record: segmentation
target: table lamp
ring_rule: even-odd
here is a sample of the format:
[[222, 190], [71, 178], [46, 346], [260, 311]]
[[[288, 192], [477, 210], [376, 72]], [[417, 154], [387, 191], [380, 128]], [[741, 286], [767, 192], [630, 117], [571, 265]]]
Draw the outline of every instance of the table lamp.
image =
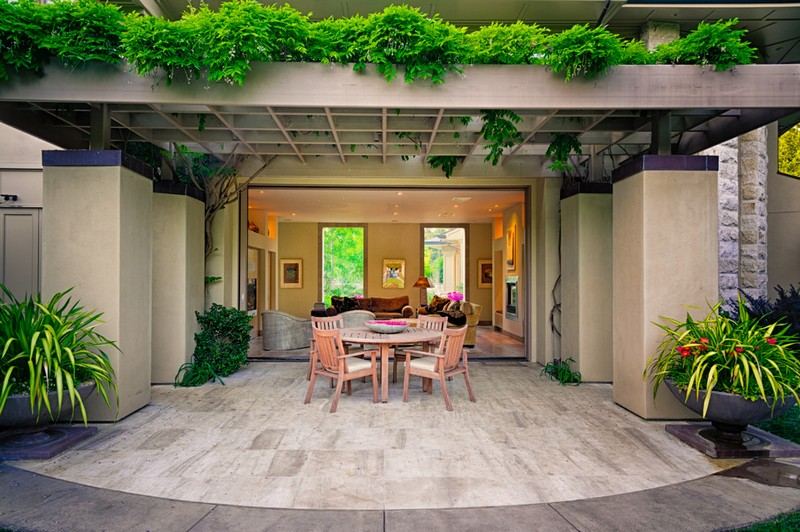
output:
[[420, 276], [413, 285], [413, 287], [420, 288], [420, 305], [427, 305], [427, 289], [433, 286], [432, 285], [427, 277]]

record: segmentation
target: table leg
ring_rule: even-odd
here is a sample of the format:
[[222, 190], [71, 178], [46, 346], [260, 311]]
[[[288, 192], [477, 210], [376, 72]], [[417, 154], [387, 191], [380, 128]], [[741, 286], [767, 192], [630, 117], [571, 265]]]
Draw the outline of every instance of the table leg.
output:
[[389, 384], [388, 380], [389, 374], [389, 344], [380, 344], [381, 368], [381, 378], [382, 402], [388, 402], [389, 390]]

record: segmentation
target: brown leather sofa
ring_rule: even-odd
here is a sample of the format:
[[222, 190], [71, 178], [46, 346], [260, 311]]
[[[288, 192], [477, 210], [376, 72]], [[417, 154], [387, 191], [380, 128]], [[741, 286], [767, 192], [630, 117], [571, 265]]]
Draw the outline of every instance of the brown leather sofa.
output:
[[330, 316], [336, 315], [351, 310], [364, 310], [369, 311], [375, 314], [376, 319], [409, 318], [414, 316], [414, 310], [409, 304], [409, 298], [407, 295], [393, 298], [370, 297], [358, 298], [342, 297], [334, 296], [332, 299], [332, 306], [326, 309], [326, 314]]

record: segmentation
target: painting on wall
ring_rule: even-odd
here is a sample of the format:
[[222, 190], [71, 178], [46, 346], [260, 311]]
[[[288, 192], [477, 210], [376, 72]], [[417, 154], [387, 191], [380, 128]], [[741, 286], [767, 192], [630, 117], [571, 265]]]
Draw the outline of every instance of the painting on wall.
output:
[[302, 288], [302, 259], [280, 259], [280, 288]]
[[493, 288], [493, 265], [491, 259], [478, 259], [478, 288]]
[[507, 270], [512, 271], [516, 269], [516, 224], [511, 224], [506, 234], [506, 258]]
[[382, 288], [394, 288], [401, 289], [405, 288], [405, 259], [383, 259]]

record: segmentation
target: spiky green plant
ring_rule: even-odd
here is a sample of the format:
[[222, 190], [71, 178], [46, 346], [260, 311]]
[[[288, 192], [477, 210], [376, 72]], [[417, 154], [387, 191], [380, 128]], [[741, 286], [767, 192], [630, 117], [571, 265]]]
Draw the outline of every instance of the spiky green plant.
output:
[[[29, 296], [19, 301], [4, 285], [0, 286], [6, 302], [0, 303], [0, 377], [0, 413], [11, 394], [29, 393], [31, 411], [38, 419], [44, 411], [53, 419], [61, 410], [65, 395], [69, 400], [73, 417], [76, 406], [85, 425], [88, 421], [85, 407], [77, 389], [81, 383], [92, 382], [105, 403], [110, 406], [109, 392], [113, 392], [116, 400], [116, 387], [114, 371], [107, 354], [108, 349], [117, 349], [116, 343], [97, 332], [96, 328], [101, 322], [102, 314], [85, 308], [68, 297], [71, 290], [57, 293], [44, 303], [39, 296]], [[47, 394], [53, 391], [57, 392], [57, 404], [52, 406]]]
[[[744, 299], [738, 300], [738, 319], [720, 312], [720, 304], [711, 305], [707, 315], [698, 321], [688, 314], [684, 320], [664, 318], [665, 323], [655, 323], [664, 333], [664, 338], [645, 370], [644, 376], [652, 381], [655, 395], [664, 380], [671, 379], [679, 389], [684, 390], [687, 398], [693, 393], [699, 398], [699, 391], [720, 391], [735, 394], [752, 401], [761, 399], [770, 403], [773, 407], [790, 395], [800, 402], [800, 361], [797, 357], [798, 338], [790, 332], [790, 325], [781, 323], [763, 323], [750, 317]], [[703, 408], [703, 417], [707, 412], [712, 394], [706, 393]]]

